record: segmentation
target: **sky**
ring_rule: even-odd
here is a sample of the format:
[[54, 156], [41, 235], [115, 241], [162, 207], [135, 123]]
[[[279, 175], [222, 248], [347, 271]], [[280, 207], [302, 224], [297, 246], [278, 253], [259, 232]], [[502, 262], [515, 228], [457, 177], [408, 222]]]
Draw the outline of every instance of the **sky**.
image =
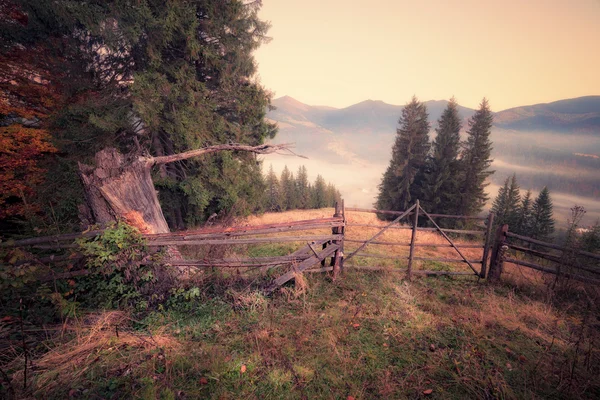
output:
[[423, 101], [446, 99], [454, 96], [461, 105], [476, 108], [483, 97], [487, 97], [494, 111], [520, 106], [588, 95], [600, 95], [600, 0], [369, 0], [264, 0], [260, 18], [271, 22], [271, 42], [262, 46], [255, 54], [260, 82], [277, 97], [288, 95], [306, 104], [344, 107], [369, 99], [400, 105], [407, 103], [414, 94]]

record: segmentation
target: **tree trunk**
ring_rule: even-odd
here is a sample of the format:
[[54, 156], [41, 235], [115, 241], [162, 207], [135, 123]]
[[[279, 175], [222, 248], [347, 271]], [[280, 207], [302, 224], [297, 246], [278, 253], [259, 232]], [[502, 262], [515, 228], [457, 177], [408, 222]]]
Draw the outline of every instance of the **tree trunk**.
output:
[[143, 234], [169, 233], [169, 228], [161, 209], [151, 176], [151, 168], [155, 165], [160, 165], [200, 156], [204, 154], [222, 151], [245, 151], [260, 154], [268, 154], [283, 150], [289, 150], [290, 144], [250, 146], [235, 144], [228, 145], [217, 145], [172, 155], [155, 157], [133, 156], [127, 156], [123, 155], [113, 148], [104, 149], [96, 154], [94, 166], [79, 163], [79, 173], [84, 188], [86, 204], [84, 214], [88, 215], [89, 222], [103, 225], [121, 219], [138, 228]]
[[120, 218], [139, 229], [143, 233], [151, 234], [169, 232], [169, 228], [161, 209], [151, 176], [152, 158], [142, 157], [134, 157], [128, 158], [119, 153], [116, 149], [108, 148], [97, 153], [95, 157], [95, 167], [79, 163], [80, 176], [85, 190], [87, 206], [95, 223], [105, 225]]

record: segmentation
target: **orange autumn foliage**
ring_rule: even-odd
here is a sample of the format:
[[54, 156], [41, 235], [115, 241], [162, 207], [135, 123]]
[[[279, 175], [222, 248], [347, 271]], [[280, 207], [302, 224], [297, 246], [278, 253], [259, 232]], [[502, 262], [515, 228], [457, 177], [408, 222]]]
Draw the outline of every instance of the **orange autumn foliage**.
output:
[[43, 182], [44, 172], [38, 165], [39, 158], [44, 154], [57, 151], [50, 142], [50, 137], [46, 130], [25, 127], [14, 124], [6, 127], [0, 127], [0, 218], [5, 218], [11, 216], [23, 216], [29, 213], [38, 211], [38, 207], [27, 200], [33, 195], [36, 186]]

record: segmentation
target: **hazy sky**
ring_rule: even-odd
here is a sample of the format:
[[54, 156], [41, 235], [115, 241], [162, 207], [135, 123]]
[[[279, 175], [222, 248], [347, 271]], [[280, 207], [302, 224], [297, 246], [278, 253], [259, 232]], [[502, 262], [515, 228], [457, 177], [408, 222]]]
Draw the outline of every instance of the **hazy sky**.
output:
[[454, 95], [462, 106], [476, 107], [483, 96], [488, 97], [493, 110], [600, 93], [600, 0], [285, 0], [264, 0], [260, 17], [273, 23], [269, 35], [274, 39], [256, 52], [261, 82], [277, 96], [289, 95], [307, 104], [343, 107], [368, 99], [379, 100], [394, 104], [405, 104], [414, 93], [422, 100], [446, 99]]

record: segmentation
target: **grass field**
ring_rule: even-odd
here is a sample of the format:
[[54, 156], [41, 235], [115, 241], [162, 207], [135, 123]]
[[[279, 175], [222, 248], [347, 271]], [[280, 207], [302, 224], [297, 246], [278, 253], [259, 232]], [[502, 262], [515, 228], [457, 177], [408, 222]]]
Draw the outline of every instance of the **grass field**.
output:
[[[124, 311], [100, 311], [64, 322], [62, 339], [48, 340], [49, 351], [32, 361], [27, 392], [21, 391], [23, 376], [18, 359], [11, 364], [12, 386], [18, 396], [35, 398], [248, 399], [395, 399], [412, 398], [459, 399], [565, 399], [600, 399], [600, 331], [598, 289], [575, 287], [563, 292], [549, 292], [543, 275], [508, 265], [502, 284], [492, 286], [472, 276], [402, 279], [404, 275], [388, 271], [367, 272], [349, 269], [335, 283], [325, 274], [307, 274], [267, 298], [257, 289], [270, 279], [252, 274], [205, 275], [189, 307], [167, 307], [137, 320]], [[309, 210], [251, 217], [246, 223], [257, 224], [332, 216], [332, 210]], [[250, 252], [254, 256], [286, 254], [301, 244], [287, 244], [228, 249], [230, 253]], [[408, 241], [410, 230], [388, 232], [382, 240]], [[450, 249], [439, 247], [418, 254], [458, 258]], [[350, 221], [379, 224], [371, 214], [355, 214]], [[443, 239], [432, 233], [419, 233], [418, 240], [444, 243]], [[374, 248], [368, 251], [401, 254], [404, 249]], [[347, 234], [364, 238], [375, 233], [362, 229]], [[441, 265], [437, 268], [468, 270], [466, 265]], [[482, 250], [466, 250], [470, 257], [477, 258]]]

